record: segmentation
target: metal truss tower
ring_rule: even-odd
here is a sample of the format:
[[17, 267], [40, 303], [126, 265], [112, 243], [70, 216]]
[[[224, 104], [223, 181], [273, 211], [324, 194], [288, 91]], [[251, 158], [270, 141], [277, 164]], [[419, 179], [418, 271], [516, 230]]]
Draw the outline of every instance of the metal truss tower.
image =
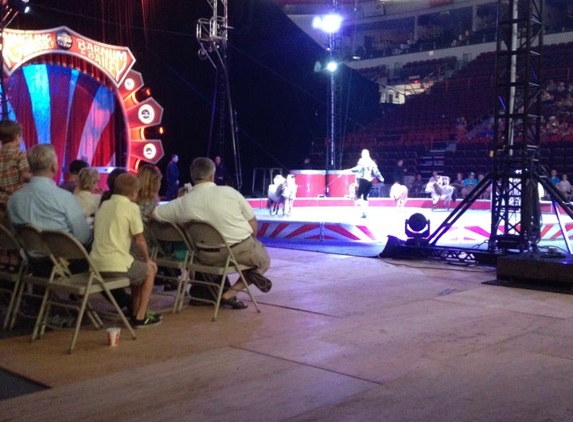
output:
[[[328, 125], [327, 137], [328, 141], [327, 165], [327, 169], [333, 170], [342, 168], [342, 158], [343, 154], [342, 145], [341, 104], [342, 81], [341, 68], [330, 72], [329, 90], [327, 99], [328, 115], [329, 120]], [[341, 63], [342, 41], [341, 31], [337, 30], [329, 34], [328, 39], [329, 43], [328, 47], [329, 63]], [[339, 6], [337, 0], [332, 0], [332, 13], [335, 14], [339, 12]]]
[[543, 22], [543, 0], [499, 0], [498, 13], [496, 81], [496, 99], [494, 117], [492, 192], [492, 214], [489, 247], [490, 252], [510, 250], [521, 252], [535, 252], [541, 235], [540, 185], [549, 195], [569, 253], [572, 252], [565, 228], [561, 221], [558, 205], [573, 219], [573, 210], [571, 205], [548, 179], [547, 171], [539, 163], [541, 141], [542, 111], [541, 101], [544, 27]]
[[197, 21], [196, 36], [200, 46], [199, 57], [210, 61], [216, 72], [212, 114], [209, 139], [208, 154], [220, 155], [225, 163], [229, 148], [232, 155], [234, 166], [234, 179], [235, 187], [240, 190], [243, 183], [241, 162], [237, 134], [238, 132], [235, 111], [232, 105], [232, 101], [227, 60], [227, 49], [228, 35], [230, 28], [228, 18], [228, 0], [207, 0], [213, 12], [211, 18], [202, 18]]
[[541, 217], [538, 187], [539, 178], [545, 174], [539, 163], [539, 152], [541, 140], [541, 104], [540, 93], [542, 88], [543, 16], [543, 0], [499, 0], [498, 12], [496, 79], [496, 101], [494, 107], [494, 118], [492, 192], [492, 213], [489, 246], [490, 251], [501, 249], [515, 249], [521, 252], [532, 250], [540, 239]]

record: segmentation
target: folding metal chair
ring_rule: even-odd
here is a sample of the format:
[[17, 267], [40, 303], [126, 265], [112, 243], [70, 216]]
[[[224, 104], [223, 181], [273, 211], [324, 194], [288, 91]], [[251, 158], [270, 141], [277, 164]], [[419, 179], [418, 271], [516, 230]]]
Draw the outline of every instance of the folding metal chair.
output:
[[[181, 275], [175, 275], [157, 274], [156, 278], [172, 282], [177, 286], [173, 308], [173, 313], [179, 313], [183, 307], [186, 291], [189, 281], [189, 276], [188, 267], [191, 260], [191, 247], [186, 237], [181, 228], [174, 224], [154, 221], [145, 224], [145, 235], [151, 248], [150, 253], [152, 259], [157, 263], [158, 267], [164, 268], [170, 271], [175, 270], [179, 270]], [[179, 257], [174, 255], [174, 247], [178, 244], [182, 246], [182, 256]]]
[[[3, 329], [6, 330], [10, 324], [16, 301], [26, 266], [26, 261], [22, 255], [21, 247], [14, 235], [8, 228], [0, 223], [0, 250], [8, 257], [9, 254], [16, 253], [21, 256], [20, 262], [16, 267], [12, 268], [8, 265], [4, 268], [0, 268], [0, 279], [5, 283], [0, 285], [0, 292], [8, 298], [8, 307], [3, 322]], [[10, 329], [14, 326], [11, 324]]]
[[[41, 231], [41, 238], [49, 249], [54, 266], [42, 302], [31, 340], [43, 337], [50, 308], [54, 302], [53, 297], [55, 292], [60, 291], [80, 297], [80, 304], [76, 307], [78, 314], [68, 353], [72, 353], [78, 336], [84, 314], [86, 314], [98, 328], [102, 328], [103, 324], [89, 303], [89, 297], [94, 294], [105, 292], [109, 300], [113, 305], [125, 326], [131, 334], [132, 339], [136, 338], [135, 333], [121, 309], [111, 294], [111, 290], [130, 286], [130, 281], [127, 277], [103, 278], [91, 260], [87, 252], [81, 243], [68, 233], [56, 231]], [[70, 271], [69, 263], [74, 260], [84, 260], [89, 267], [87, 271], [74, 274]]]
[[[201, 221], [192, 221], [183, 225], [183, 231], [186, 235], [193, 250], [189, 267], [189, 274], [193, 274], [193, 279], [189, 280], [193, 284], [197, 284], [206, 286], [212, 289], [216, 299], [192, 298], [197, 301], [205, 302], [214, 304], [215, 308], [212, 321], [216, 321], [227, 275], [231, 273], [237, 273], [245, 286], [245, 290], [256, 308], [257, 312], [261, 312], [256, 301], [249, 288], [243, 272], [254, 268], [255, 267], [239, 264], [231, 248], [219, 231], [214, 226], [209, 223]], [[220, 265], [209, 265], [200, 261], [198, 253], [202, 251], [214, 251], [225, 252], [224, 264]], [[203, 280], [198, 280], [196, 275], [201, 273], [213, 275], [220, 277], [218, 284]]]
[[[10, 330], [14, 327], [17, 317], [20, 316], [27, 318], [37, 318], [37, 314], [32, 315], [22, 311], [22, 300], [24, 296], [40, 303], [43, 296], [43, 291], [47, 285], [49, 280], [49, 276], [39, 276], [32, 272], [32, 261], [36, 260], [40, 257], [48, 257], [49, 252], [41, 237], [39, 229], [31, 225], [21, 225], [15, 228], [15, 237], [21, 247], [21, 252], [24, 266], [21, 278], [12, 309], [12, 314], [8, 326]], [[41, 294], [33, 290], [41, 290]]]

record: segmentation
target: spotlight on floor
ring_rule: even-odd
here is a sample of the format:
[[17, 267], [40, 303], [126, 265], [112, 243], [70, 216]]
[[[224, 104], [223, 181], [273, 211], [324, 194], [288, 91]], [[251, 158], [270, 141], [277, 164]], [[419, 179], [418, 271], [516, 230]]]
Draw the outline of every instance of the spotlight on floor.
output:
[[430, 234], [430, 222], [423, 214], [419, 213], [415, 213], [405, 220], [405, 233], [408, 238], [405, 244], [414, 244], [418, 245], [422, 239], [427, 238]]
[[388, 240], [383, 251], [378, 256], [381, 258], [408, 259], [419, 259], [424, 257], [424, 253], [420, 249], [426, 246], [425, 239], [429, 237], [430, 233], [430, 222], [422, 213], [415, 213], [405, 220], [405, 233], [407, 237], [406, 242], [393, 236], [388, 236]]

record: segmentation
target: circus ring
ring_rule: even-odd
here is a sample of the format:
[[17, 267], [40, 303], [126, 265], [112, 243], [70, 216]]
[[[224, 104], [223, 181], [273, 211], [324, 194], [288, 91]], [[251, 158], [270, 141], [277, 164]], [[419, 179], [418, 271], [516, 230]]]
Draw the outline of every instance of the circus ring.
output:
[[[156, 164], [164, 154], [162, 143], [157, 137], [160, 131], [163, 109], [151, 96], [149, 88], [145, 86], [142, 75], [132, 68], [136, 60], [128, 48], [101, 43], [85, 37], [66, 27], [61, 27], [38, 31], [5, 30], [3, 61], [5, 77], [4, 84], [9, 118], [20, 122], [23, 126], [23, 139], [26, 150], [37, 143], [50, 143], [54, 145], [61, 168], [66, 168], [74, 159], [85, 159], [91, 166], [105, 169], [120, 166], [135, 172], [141, 161]], [[57, 180], [62, 180], [59, 173]]]

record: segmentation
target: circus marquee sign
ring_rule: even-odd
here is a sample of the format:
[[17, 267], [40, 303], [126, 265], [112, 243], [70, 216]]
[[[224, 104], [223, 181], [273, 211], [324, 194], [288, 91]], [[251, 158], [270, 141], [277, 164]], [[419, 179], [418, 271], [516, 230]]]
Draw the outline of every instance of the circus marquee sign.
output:
[[42, 55], [53, 53], [65, 53], [84, 60], [103, 70], [110, 79], [118, 86], [135, 63], [135, 59], [129, 48], [101, 43], [90, 39], [81, 35], [66, 27], [60, 27], [52, 29], [39, 31], [24, 31], [5, 29], [4, 34], [5, 40], [4, 63], [6, 71], [9, 75], [22, 63]]
[[161, 126], [163, 108], [151, 95], [151, 90], [145, 84], [141, 74], [133, 69], [136, 60], [128, 47], [107, 44], [90, 39], [64, 26], [34, 31], [4, 29], [3, 53], [6, 97], [10, 110], [9, 117], [23, 123], [25, 147], [29, 148], [38, 143], [53, 143], [63, 168], [75, 159], [86, 159], [92, 166], [108, 168], [122, 166], [135, 172], [141, 161], [156, 164], [164, 155], [162, 140], [157, 137], [164, 132]]

